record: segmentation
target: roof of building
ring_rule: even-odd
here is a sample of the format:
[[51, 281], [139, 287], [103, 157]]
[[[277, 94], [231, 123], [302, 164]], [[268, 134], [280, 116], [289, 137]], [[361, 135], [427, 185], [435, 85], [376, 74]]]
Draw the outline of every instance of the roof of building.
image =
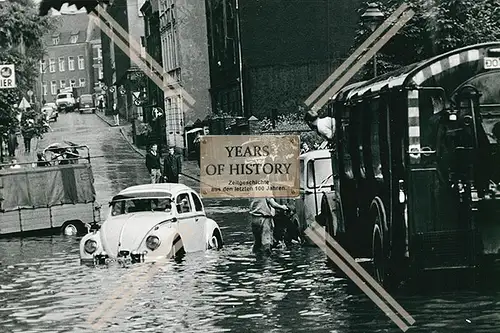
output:
[[101, 36], [93, 31], [99, 29], [89, 29], [90, 20], [87, 13], [68, 13], [57, 16], [57, 21], [58, 21], [56, 30], [44, 37], [45, 42], [47, 46], [53, 46], [53, 37], [59, 37], [59, 45], [64, 45], [71, 44], [71, 36], [79, 36], [75, 43], [82, 43], [87, 41], [87, 37], [93, 37], [97, 36], [98, 40]]

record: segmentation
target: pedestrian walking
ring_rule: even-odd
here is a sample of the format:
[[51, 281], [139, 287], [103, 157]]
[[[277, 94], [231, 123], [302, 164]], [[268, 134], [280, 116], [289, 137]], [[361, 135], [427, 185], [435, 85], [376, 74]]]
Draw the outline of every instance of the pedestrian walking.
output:
[[18, 147], [18, 145], [17, 134], [16, 134], [14, 129], [10, 129], [7, 140], [8, 152], [10, 157], [14, 157], [15, 155], [15, 151]]
[[33, 132], [35, 131], [34, 124], [34, 120], [30, 119], [28, 119], [28, 120], [24, 122], [24, 126], [22, 126], [22, 130], [21, 130], [24, 141], [25, 153], [30, 153], [31, 149], [31, 141], [35, 133]]
[[163, 174], [166, 179], [166, 182], [171, 183], [179, 183], [179, 175], [182, 170], [182, 161], [180, 156], [175, 153], [175, 147], [171, 146], [167, 155], [164, 160], [164, 172]]
[[157, 144], [153, 144], [148, 152], [146, 156], [146, 166], [150, 175], [151, 179], [151, 183], [159, 183], [161, 178], [161, 165], [160, 158], [158, 152], [158, 148]]
[[302, 154], [306, 153], [310, 151], [310, 149], [307, 143], [304, 142], [302, 145], [302, 150], [301, 148], [300, 154]]
[[119, 126], [120, 121], [119, 118], [119, 112], [116, 102], [113, 105], [112, 112], [113, 110], [113, 115], [115, 123], [115, 126]]
[[251, 201], [249, 212], [251, 219], [251, 227], [254, 238], [253, 253], [259, 253], [262, 251], [267, 254], [269, 254], [274, 243], [274, 217], [276, 214], [276, 208], [287, 212], [288, 208], [286, 205], [281, 205], [272, 198], [256, 198]]

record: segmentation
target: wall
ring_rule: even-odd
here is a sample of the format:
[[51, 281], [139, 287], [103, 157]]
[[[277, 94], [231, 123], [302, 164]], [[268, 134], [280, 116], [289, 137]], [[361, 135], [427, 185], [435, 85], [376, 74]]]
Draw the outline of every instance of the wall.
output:
[[359, 15], [356, 11], [362, 0], [298, 0], [294, 1], [286, 0], [258, 0], [246, 1], [240, 0], [240, 15], [241, 39], [245, 65], [252, 67], [280, 64], [300, 63], [312, 61], [327, 61], [345, 56], [352, 44], [356, 24], [359, 20]]
[[184, 105], [185, 123], [193, 122], [198, 119], [202, 120], [211, 113], [211, 106], [209, 90], [210, 86], [210, 76], [208, 58], [207, 27], [206, 22], [205, 5], [204, 1], [181, 0], [177, 0], [176, 5], [178, 9], [178, 17], [180, 24], [178, 27], [181, 62], [181, 76], [183, 87], [193, 98], [196, 102], [191, 108], [186, 102]]

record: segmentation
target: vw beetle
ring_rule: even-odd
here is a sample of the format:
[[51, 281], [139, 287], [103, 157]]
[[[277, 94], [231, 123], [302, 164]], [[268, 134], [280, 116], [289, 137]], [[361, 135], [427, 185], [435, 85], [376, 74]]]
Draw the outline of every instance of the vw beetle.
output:
[[121, 261], [129, 263], [152, 261], [173, 257], [184, 252], [193, 252], [211, 249], [220, 249], [223, 245], [222, 233], [217, 223], [206, 216], [203, 204], [197, 193], [186, 185], [180, 184], [163, 183], [132, 186], [122, 191], [113, 197], [109, 204], [110, 208], [107, 218], [99, 230], [95, 230], [83, 237], [80, 243], [80, 256], [82, 264], [105, 264], [111, 261]]

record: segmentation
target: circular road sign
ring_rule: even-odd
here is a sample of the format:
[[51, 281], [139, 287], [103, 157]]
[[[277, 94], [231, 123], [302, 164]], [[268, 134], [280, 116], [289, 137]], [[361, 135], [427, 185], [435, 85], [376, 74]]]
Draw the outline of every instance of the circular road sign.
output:
[[32, 90], [28, 90], [27, 93], [27, 94], [29, 97], [33, 96], [33, 91]]
[[115, 92], [115, 88], [116, 87], [112, 86], [110, 88], [109, 86], [109, 90], [111, 93]]
[[100, 88], [104, 91], [107, 91], [108, 87], [105, 85], [104, 85]]
[[12, 74], [12, 70], [8, 67], [3, 67], [0, 74], [3, 78], [9, 78]]

